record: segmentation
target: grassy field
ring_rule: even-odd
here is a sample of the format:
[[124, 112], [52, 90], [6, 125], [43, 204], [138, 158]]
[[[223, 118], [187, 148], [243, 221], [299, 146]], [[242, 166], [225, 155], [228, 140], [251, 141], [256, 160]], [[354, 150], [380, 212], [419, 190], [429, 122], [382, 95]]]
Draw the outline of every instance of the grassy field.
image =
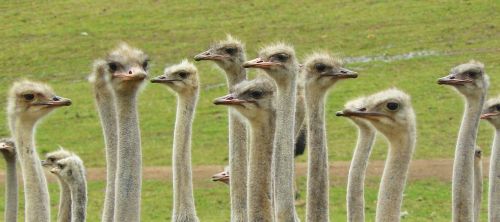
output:
[[[430, 179], [421, 181], [416, 181], [409, 183], [405, 192], [404, 201], [402, 211], [408, 213], [403, 221], [413, 222], [432, 221], [451, 221], [451, 194], [450, 183]], [[229, 191], [226, 185], [205, 181], [195, 184], [195, 193], [197, 213], [201, 221], [214, 222], [229, 222]], [[143, 184], [142, 207], [142, 221], [167, 221], [171, 220], [172, 202], [171, 182], [154, 180], [149, 180]], [[330, 221], [346, 221], [345, 190], [345, 182], [334, 183], [330, 191]], [[100, 221], [103, 203], [105, 183], [96, 181], [88, 183], [89, 189], [88, 221]], [[374, 221], [376, 208], [376, 199], [379, 180], [375, 178], [368, 178], [366, 185], [366, 206], [366, 221]], [[57, 212], [59, 196], [59, 191], [55, 182], [50, 185], [52, 215], [54, 222], [57, 217]], [[304, 176], [298, 179], [302, 195], [298, 202], [305, 203], [305, 189], [306, 181]], [[482, 221], [486, 221], [487, 217], [486, 201], [483, 201], [481, 216]], [[305, 204], [298, 204], [297, 209], [304, 222]], [[25, 214], [21, 203], [20, 222]], [[3, 209], [4, 202], [0, 200], [0, 209]], [[3, 192], [0, 192], [0, 199], [4, 199]], [[482, 200], [486, 200], [486, 188]], [[0, 184], [0, 189], [5, 188]]]
[[[151, 76], [159, 75], [166, 64], [172, 64], [205, 50], [211, 42], [225, 37], [228, 32], [246, 42], [248, 59], [254, 58], [260, 47], [276, 41], [284, 41], [294, 45], [300, 60], [315, 50], [327, 50], [348, 57], [392, 56], [421, 51], [431, 51], [432, 55], [392, 61], [353, 62], [346, 66], [360, 73], [360, 78], [339, 83], [331, 93], [326, 107], [330, 160], [350, 160], [356, 137], [356, 129], [345, 119], [334, 116], [347, 100], [396, 86], [411, 94], [418, 119], [418, 143], [414, 159], [452, 158], [463, 108], [462, 99], [449, 87], [436, 85], [437, 78], [446, 75], [451, 67], [471, 59], [483, 61], [491, 78], [490, 95], [497, 95], [500, 91], [500, 56], [500, 3], [493, 1], [343, 1], [231, 1], [129, 1], [8, 1], [0, 3], [0, 62], [2, 69], [0, 81], [0, 105], [5, 107], [8, 88], [15, 79], [27, 78], [48, 83], [62, 96], [73, 99], [73, 105], [59, 110], [44, 120], [38, 128], [37, 138], [38, 152], [43, 154], [61, 145], [78, 153], [89, 167], [103, 167], [105, 163], [101, 130], [90, 87], [86, 79], [91, 69], [92, 62], [123, 41], [142, 49], [152, 57]], [[213, 106], [211, 100], [226, 93], [224, 76], [210, 62], [196, 63], [201, 73], [202, 90], [193, 130], [193, 161], [195, 165], [227, 164], [227, 125], [226, 108]], [[140, 111], [144, 165], [149, 166], [170, 165], [172, 137], [175, 115], [175, 97], [163, 87], [150, 85], [140, 94]], [[406, 194], [404, 209], [409, 211], [408, 221], [449, 221], [450, 184], [430, 180], [411, 183]], [[156, 181], [145, 181], [143, 192], [143, 222], [169, 219], [171, 207], [171, 183]], [[198, 213], [204, 221], [225, 221], [228, 217], [227, 187], [203, 184], [196, 187]], [[97, 221], [101, 206], [104, 183], [92, 181], [89, 185], [90, 197], [89, 221]], [[332, 221], [345, 220], [344, 195], [345, 189], [342, 185], [332, 188]], [[482, 122], [478, 142], [488, 157], [492, 133], [490, 127]], [[379, 138], [373, 153], [373, 159], [384, 159], [387, 151], [385, 140]], [[0, 137], [9, 135], [5, 113], [0, 112]], [[370, 182], [368, 197], [369, 203], [375, 200], [378, 181]], [[367, 211], [372, 219], [375, 204], [371, 203]], [[52, 199], [54, 208], [58, 197], [54, 195]], [[299, 161], [307, 160], [305, 155]]]

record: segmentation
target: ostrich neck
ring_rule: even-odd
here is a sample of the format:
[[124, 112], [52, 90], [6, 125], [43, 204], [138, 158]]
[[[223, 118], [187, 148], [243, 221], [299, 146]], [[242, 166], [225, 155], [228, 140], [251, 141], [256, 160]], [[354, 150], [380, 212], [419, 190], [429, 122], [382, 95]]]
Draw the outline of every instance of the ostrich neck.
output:
[[[230, 183], [231, 211], [231, 221], [236, 222], [247, 222], [247, 164], [247, 149], [247, 131], [245, 122], [238, 115], [234, 109], [228, 109], [229, 115], [229, 161], [230, 169], [229, 173], [231, 178]], [[228, 89], [231, 94], [235, 85], [247, 79], [246, 70], [240, 66], [232, 72], [228, 70], [226, 72]]]
[[494, 141], [493, 141], [491, 157], [490, 163], [489, 182], [488, 216], [489, 221], [500, 221], [500, 129], [497, 128], [495, 131]]
[[5, 207], [5, 222], [17, 222], [18, 200], [18, 188], [16, 168], [16, 158], [13, 154], [9, 156], [5, 155], [4, 156], [6, 163], [6, 194]]
[[116, 99], [118, 119], [118, 135], [119, 139], [118, 143], [117, 164], [115, 199], [115, 210], [114, 215], [115, 221], [132, 222], [140, 221], [141, 179], [142, 164], [141, 141], [136, 102], [138, 96], [134, 93], [126, 95], [117, 94]]
[[197, 220], [193, 194], [191, 159], [191, 143], [192, 125], [198, 94], [185, 96], [178, 96], [178, 101], [176, 118], [174, 135], [173, 164], [173, 175], [174, 185], [173, 189], [174, 195], [174, 200], [173, 217], [178, 219], [183, 218], [187, 221], [199, 221]]
[[384, 169], [378, 195], [378, 200], [376, 214], [376, 222], [395, 222], [400, 221], [400, 211], [403, 197], [403, 193], [407, 177], [408, 170], [412, 155], [414, 150], [416, 137], [414, 128], [401, 135], [391, 135], [394, 137], [388, 137], [390, 144], [387, 160]]
[[84, 222], [86, 221], [86, 217], [87, 195], [87, 185], [85, 179], [83, 175], [82, 175], [77, 179], [79, 180], [72, 183], [70, 183], [71, 197], [72, 201], [71, 206], [71, 211], [72, 215], [71, 218], [71, 222]]
[[474, 222], [479, 222], [480, 220], [480, 212], [482, 200], [483, 187], [482, 166], [482, 158], [480, 157], [475, 157], [474, 160]]
[[241, 66], [237, 66], [237, 67], [230, 69], [225, 70], [226, 74], [226, 78], [229, 91], [230, 92], [234, 91], [233, 90], [233, 87], [239, 83], [247, 79], [247, 76], [246, 69]]
[[473, 187], [474, 175], [473, 171], [474, 153], [480, 114], [484, 101], [484, 94], [481, 98], [473, 99], [466, 99], [465, 109], [457, 141], [453, 170], [452, 189], [452, 197], [453, 221], [473, 221]]
[[[358, 129], [358, 138], [356, 146], [350, 166], [348, 177], [347, 196], [347, 201], [348, 221], [353, 222], [365, 222], [364, 205], [364, 183], [367, 165], [375, 138], [375, 130], [366, 123], [360, 123], [356, 122]], [[358, 122], [362, 120], [354, 120]]]
[[60, 222], [66, 222], [71, 221], [71, 191], [69, 186], [61, 177], [57, 175], [60, 187], [60, 197], [59, 206], [58, 217], [57, 221]]
[[103, 132], [105, 145], [106, 155], [106, 190], [102, 218], [102, 222], [113, 222], [115, 194], [115, 179], [117, 163], [117, 149], [118, 143], [117, 126], [117, 122], [115, 104], [111, 89], [106, 86], [102, 86], [94, 88], [96, 102]]
[[295, 77], [285, 83], [277, 83], [276, 126], [273, 159], [274, 166], [273, 177], [275, 183], [274, 190], [275, 215], [276, 221], [297, 221], [294, 203], [294, 188], [293, 184], [294, 178], [294, 140], [296, 97], [296, 82]]
[[251, 127], [251, 131], [249, 157], [248, 195], [248, 221], [256, 221], [267, 222], [273, 221], [273, 215], [271, 202], [272, 194], [271, 180], [272, 181], [271, 165], [273, 149], [273, 137], [275, 129], [274, 124], [268, 124], [273, 122], [275, 116], [271, 115], [267, 118], [263, 119], [258, 123], [250, 123]]
[[308, 132], [309, 138], [307, 139], [308, 145], [308, 168], [307, 191], [307, 198], [306, 221], [329, 221], [329, 202], [328, 157], [328, 152], [326, 142], [326, 137], [324, 115], [325, 93], [314, 93], [312, 89], [306, 89], [306, 107], [308, 119]]
[[21, 118], [16, 118], [14, 130], [16, 130], [15, 137], [17, 154], [19, 159], [23, 176], [25, 196], [25, 216], [27, 222], [48, 222], [50, 219], [50, 200], [46, 179], [42, 168], [41, 163], [34, 144], [34, 135], [35, 121], [25, 121]]

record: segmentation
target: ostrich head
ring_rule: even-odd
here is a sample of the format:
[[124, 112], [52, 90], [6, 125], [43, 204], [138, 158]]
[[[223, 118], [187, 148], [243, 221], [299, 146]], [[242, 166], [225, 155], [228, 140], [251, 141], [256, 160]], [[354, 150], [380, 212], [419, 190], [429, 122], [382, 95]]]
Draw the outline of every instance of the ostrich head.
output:
[[360, 97], [358, 98], [350, 101], [345, 104], [343, 110], [336, 113], [336, 116], [341, 116], [349, 118], [352, 122], [359, 126], [367, 126], [371, 127], [371, 125], [366, 120], [355, 115], [344, 115], [344, 113], [361, 112], [362, 112], [366, 111], [365, 104], [365, 97]]
[[245, 49], [244, 44], [239, 41], [238, 39], [234, 38], [229, 34], [226, 39], [213, 44], [211, 46], [208, 50], [199, 54], [194, 57], [195, 61], [210, 60], [214, 61], [218, 66], [227, 71], [237, 70], [241, 68], [246, 59], [245, 53]]
[[224, 183], [228, 185], [229, 185], [230, 181], [230, 179], [229, 166], [226, 166], [223, 171], [213, 175], [212, 177], [212, 181], [216, 181]]
[[253, 60], [245, 62], [243, 65], [244, 68], [258, 68], [262, 69], [272, 78], [279, 84], [288, 80], [297, 78], [289, 75], [296, 75], [300, 69], [299, 64], [296, 58], [294, 49], [290, 46], [282, 43], [278, 43], [264, 48], [259, 52], [259, 57]]
[[356, 106], [355, 110], [347, 109], [338, 113], [337, 115], [362, 118], [368, 121], [376, 128], [388, 137], [395, 136], [397, 137], [399, 132], [407, 132], [409, 128], [412, 132], [415, 126], [415, 115], [411, 103], [410, 97], [403, 92], [397, 89], [390, 89], [372, 95], [365, 98], [360, 104]]
[[471, 96], [476, 97], [486, 93], [489, 85], [489, 78], [486, 74], [484, 70], [484, 66], [482, 63], [472, 60], [467, 63], [459, 65], [451, 69], [450, 74], [442, 78], [438, 79], [438, 84], [442, 84], [449, 85], [453, 86], [457, 91], [467, 97]]
[[187, 60], [184, 60], [180, 63], [172, 66], [166, 67], [163, 74], [151, 80], [152, 83], [160, 83], [165, 85], [172, 89], [175, 93], [191, 95], [197, 92], [199, 87], [198, 72], [197, 68], [193, 64], [188, 62]]
[[16, 155], [16, 149], [14, 141], [10, 138], [3, 138], [1, 139], [0, 140], [0, 152], [4, 153], [3, 154], [3, 155], [13, 157]]
[[57, 161], [68, 157], [73, 155], [74, 154], [70, 152], [61, 147], [60, 148], [60, 149], [46, 154], [46, 160], [43, 160], [42, 162], [42, 166], [47, 167], [55, 167]]
[[34, 123], [38, 120], [58, 107], [71, 105], [71, 100], [57, 96], [51, 88], [47, 85], [40, 83], [25, 80], [23, 81], [15, 82], [9, 92], [8, 105], [7, 111], [10, 116], [14, 115], [24, 120], [33, 122]]
[[356, 72], [343, 68], [343, 64], [342, 60], [331, 55], [327, 53], [314, 53], [306, 58], [302, 71], [304, 76], [305, 84], [313, 86], [312, 88], [320, 90], [325, 91], [332, 86], [338, 81], [344, 79], [353, 78], [357, 78], [358, 74]]
[[85, 176], [85, 170], [83, 164], [83, 162], [78, 156], [74, 155], [69, 156], [69, 157], [59, 160], [55, 162], [55, 166], [49, 171], [52, 173], [59, 176], [68, 182], [75, 182], [80, 178], [84, 178]]
[[148, 76], [147, 72], [149, 65], [149, 59], [147, 55], [142, 51], [138, 49], [130, 47], [130, 46], [124, 43], [117, 48], [113, 51], [108, 54], [105, 60], [107, 65], [106, 72], [110, 77], [106, 77], [111, 80], [111, 85], [115, 88], [117, 92], [127, 92], [131, 90], [138, 89], [142, 84], [144, 79]]
[[481, 119], [487, 120], [490, 123], [497, 129], [500, 129], [500, 96], [498, 96], [498, 97], [490, 99], [486, 102], [485, 107], [482, 112]]
[[214, 102], [215, 105], [225, 105], [234, 108], [251, 122], [262, 120], [266, 119], [261, 117], [273, 112], [275, 108], [274, 101], [275, 86], [271, 79], [262, 75], [250, 81], [245, 81], [237, 85], [234, 92], [225, 96], [217, 98]]

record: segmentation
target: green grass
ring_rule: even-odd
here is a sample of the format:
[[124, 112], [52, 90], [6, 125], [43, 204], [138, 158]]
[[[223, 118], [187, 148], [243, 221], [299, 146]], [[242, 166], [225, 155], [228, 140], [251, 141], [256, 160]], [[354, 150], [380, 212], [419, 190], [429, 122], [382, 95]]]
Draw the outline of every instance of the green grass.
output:
[[[395, 86], [411, 94], [418, 117], [419, 138], [415, 158], [451, 158], [462, 113], [462, 99], [449, 87], [436, 85], [436, 79], [446, 74], [451, 67], [474, 58], [484, 62], [491, 77], [491, 92], [496, 95], [500, 80], [494, 76], [500, 71], [498, 55], [500, 48], [500, 17], [496, 15], [500, 8], [500, 4], [489, 1], [439, 1], [401, 1], [397, 2], [363, 1], [268, 2], [261, 1], [250, 3], [241, 1], [199, 2], [171, 1], [167, 4], [160, 1], [108, 1], [104, 2], [88, 1], [15, 2], [9, 1], [1, 5], [0, 28], [2, 32], [0, 62], [3, 67], [0, 94], [5, 95], [11, 83], [22, 77], [50, 83], [61, 96], [72, 98], [74, 105], [58, 110], [40, 124], [37, 137], [38, 149], [42, 153], [55, 149], [57, 144], [67, 147], [82, 156], [88, 166], [104, 166], [104, 154], [101, 130], [90, 87], [86, 80], [93, 60], [102, 56], [122, 40], [147, 51], [153, 59], [152, 76], [158, 75], [166, 64], [172, 64], [206, 49], [210, 43], [231, 33], [246, 42], [249, 58], [254, 57], [261, 46], [278, 40], [293, 43], [300, 58], [317, 49], [324, 49], [347, 56], [380, 55], [393, 55], [422, 50], [454, 53], [400, 61], [347, 64], [349, 68], [359, 71], [360, 78], [339, 83], [328, 98], [327, 110], [328, 135], [331, 160], [350, 160], [357, 132], [347, 120], [333, 115], [347, 100]], [[226, 108], [213, 106], [211, 100], [226, 93], [226, 86], [212, 87], [225, 82], [223, 75], [209, 62], [196, 63], [200, 70], [203, 87], [193, 130], [193, 163], [198, 165], [227, 163], [227, 127]], [[141, 94], [139, 103], [145, 165], [169, 165], [175, 114], [175, 97], [163, 87], [150, 85]], [[478, 142], [484, 149], [490, 145], [491, 131], [483, 122]], [[385, 144], [380, 139], [372, 158], [385, 159]], [[6, 125], [5, 113], [0, 113], [0, 125]], [[0, 135], [8, 135], [8, 129], [0, 127]], [[3, 95], [0, 106], [5, 106], [6, 100]], [[87, 31], [88, 36], [80, 35]]]
[[[405, 193], [402, 210], [410, 213], [402, 221], [451, 221], [451, 198], [450, 183], [430, 179], [421, 181], [415, 181], [408, 184]], [[201, 221], [216, 222], [229, 221], [229, 191], [226, 185], [205, 181], [203, 182], [195, 183], [195, 196], [197, 213]], [[167, 221], [171, 220], [172, 204], [172, 197], [171, 182], [148, 180], [143, 184], [142, 203], [142, 221]], [[330, 221], [346, 221], [345, 190], [345, 181], [334, 181], [330, 191]], [[105, 183], [93, 181], [89, 183], [88, 221], [99, 221], [102, 210]], [[367, 221], [374, 221], [376, 208], [376, 200], [379, 180], [375, 178], [367, 178], [365, 194], [366, 202], [365, 208]], [[59, 190], [56, 182], [50, 185], [52, 215], [54, 222], [57, 216], [57, 212], [59, 196]], [[305, 188], [306, 184], [305, 177], [299, 177], [299, 184], [301, 195], [300, 201], [305, 202]], [[482, 220], [486, 221], [487, 215], [486, 186], [484, 194], [481, 214]], [[297, 209], [303, 221], [305, 213], [305, 205], [299, 205]], [[23, 199], [20, 195], [20, 222], [24, 214]], [[0, 200], [0, 215], [3, 215], [4, 202]], [[0, 191], [0, 199], [4, 199], [4, 193]], [[0, 189], [4, 189], [3, 183]]]

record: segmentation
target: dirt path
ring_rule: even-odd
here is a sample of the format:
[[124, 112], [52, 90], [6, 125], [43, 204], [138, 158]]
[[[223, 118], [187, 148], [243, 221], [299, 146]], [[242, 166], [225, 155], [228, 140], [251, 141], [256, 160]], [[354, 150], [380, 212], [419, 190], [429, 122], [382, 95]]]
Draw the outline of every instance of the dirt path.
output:
[[[427, 179], [435, 179], [443, 181], [451, 181], [453, 160], [449, 159], [436, 159], [432, 160], [413, 160], [410, 169], [409, 181]], [[212, 175], [221, 171], [224, 166], [210, 165], [206, 165], [204, 166], [197, 166], [193, 167], [193, 176], [194, 182], [204, 182], [209, 181]], [[145, 167], [143, 170], [143, 179], [170, 181], [172, 177], [171, 167]], [[330, 177], [333, 183], [345, 183], [345, 179], [347, 176], [350, 162], [346, 161], [342, 161], [338, 162], [330, 163]], [[378, 161], [371, 161], [368, 166], [367, 177], [380, 177], [383, 171], [384, 161]], [[105, 180], [105, 168], [87, 168], [88, 180], [92, 181]], [[296, 166], [296, 173], [298, 177], [306, 175], [307, 169], [307, 163], [298, 163]], [[484, 176], [488, 175], [488, 166], [489, 162], [486, 157], [483, 162], [483, 174]], [[0, 182], [4, 183], [5, 171], [0, 171]], [[48, 176], [49, 181], [54, 182], [56, 177]]]

